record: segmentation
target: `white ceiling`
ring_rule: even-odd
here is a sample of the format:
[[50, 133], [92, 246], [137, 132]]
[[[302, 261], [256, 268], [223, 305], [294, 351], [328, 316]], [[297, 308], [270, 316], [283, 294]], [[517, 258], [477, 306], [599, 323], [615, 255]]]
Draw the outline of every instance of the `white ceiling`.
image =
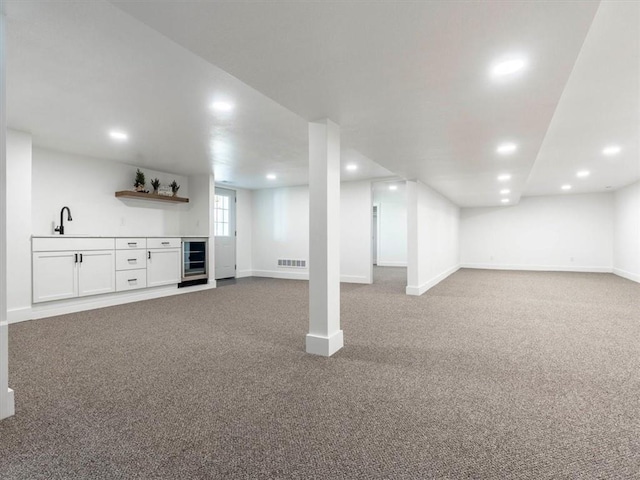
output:
[[[525, 189], [525, 195], [539, 195], [558, 194], [562, 185], [571, 185], [571, 193], [582, 193], [612, 190], [640, 180], [640, 2], [603, 2], [598, 11], [556, 110]], [[604, 156], [601, 151], [609, 145], [618, 145], [621, 149], [619, 156]], [[585, 170], [590, 172], [589, 177], [577, 178], [576, 172]]]
[[[107, 2], [77, 2], [7, 1], [6, 5], [7, 23], [7, 114], [9, 127], [33, 133], [34, 143], [41, 147], [133, 164], [179, 174], [208, 174], [214, 167], [217, 180], [249, 189], [308, 183], [307, 121], [216, 67], [155, 32]], [[343, 148], [342, 163], [356, 162], [360, 168], [355, 172], [344, 172], [344, 179], [388, 177], [390, 173], [353, 149]], [[230, 113], [214, 113], [209, 104], [219, 100], [232, 101], [237, 107]], [[125, 130], [131, 138], [125, 143], [112, 142], [107, 133], [114, 128]], [[266, 173], [276, 173], [277, 180], [266, 180]]]
[[[576, 168], [590, 168], [593, 175], [573, 191], [602, 191], [602, 182], [617, 186], [636, 178], [639, 100], [631, 79], [638, 74], [638, 4], [605, 3], [598, 11], [598, 2], [283, 2], [143, 2], [135, 1], [91, 2], [20, 2], [8, 1], [8, 125], [33, 132], [36, 143], [52, 148], [187, 174], [208, 172], [213, 162], [217, 178], [248, 188], [301, 184], [308, 180], [306, 121], [327, 117], [341, 124], [343, 164], [354, 161], [362, 167], [348, 178], [387, 177], [393, 172], [405, 178], [422, 180], [462, 206], [500, 205], [498, 173], [511, 172], [512, 205], [523, 194], [558, 193], [558, 183], [573, 183]], [[507, 81], [496, 82], [487, 74], [493, 61], [515, 53], [527, 56], [527, 71]], [[601, 150], [599, 136], [625, 147], [618, 159], [586, 165], [589, 138]], [[218, 97], [236, 103], [236, 109], [225, 117], [214, 115], [207, 106]], [[115, 146], [105, 135], [115, 125], [130, 132], [131, 142]], [[516, 154], [504, 158], [495, 154], [496, 144], [507, 139], [519, 143]], [[625, 37], [636, 39], [632, 48], [621, 48]], [[273, 171], [279, 176], [277, 181], [266, 181], [264, 174]]]

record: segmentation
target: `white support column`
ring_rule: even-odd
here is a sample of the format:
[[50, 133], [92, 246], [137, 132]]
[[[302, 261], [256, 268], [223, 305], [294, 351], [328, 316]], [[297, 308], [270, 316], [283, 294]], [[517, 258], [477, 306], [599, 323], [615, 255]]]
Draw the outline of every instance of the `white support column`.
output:
[[309, 219], [310, 229], [309, 252], [309, 332], [306, 338], [306, 349], [308, 353], [325, 356], [330, 356], [343, 347], [343, 333], [340, 327], [340, 133], [338, 125], [326, 119], [320, 122], [309, 123]]
[[6, 25], [4, 13], [0, 11], [0, 193], [0, 328], [0, 419], [11, 416], [15, 413], [13, 391], [8, 388], [8, 334], [7, 311], [7, 219], [6, 211], [7, 205], [6, 189], [7, 181], [6, 174], [7, 170], [6, 153], [6, 90], [5, 86], [6, 76], [6, 52], [5, 31]]
[[407, 201], [407, 280], [406, 295], [419, 295], [420, 277], [420, 273], [419, 268], [420, 264], [419, 259], [419, 226], [418, 203], [418, 185], [416, 181], [406, 181]]
[[209, 286], [217, 287], [217, 283], [215, 279], [215, 225], [214, 221], [215, 189], [215, 178], [213, 173], [209, 177], [209, 182], [208, 191], [209, 195], [208, 204], [208, 273], [209, 276], [208, 281]]

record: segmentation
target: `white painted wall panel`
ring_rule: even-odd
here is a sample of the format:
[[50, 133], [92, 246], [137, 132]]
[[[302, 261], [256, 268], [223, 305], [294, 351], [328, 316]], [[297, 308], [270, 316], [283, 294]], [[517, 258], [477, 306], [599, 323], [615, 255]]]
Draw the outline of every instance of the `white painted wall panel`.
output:
[[460, 209], [446, 198], [420, 182], [408, 182], [408, 208], [409, 260], [407, 294], [420, 295], [459, 269], [460, 260], [459, 253], [459, 237]]
[[640, 283], [640, 181], [633, 184], [615, 192], [614, 199], [614, 273]]
[[[34, 148], [33, 152], [32, 185], [32, 207], [33, 233], [37, 235], [50, 235], [59, 221], [60, 208], [65, 205], [71, 207], [73, 222], [65, 222], [65, 234], [80, 234], [126, 236], [156, 236], [190, 234], [181, 230], [181, 213], [188, 211], [189, 205], [115, 198], [114, 191], [132, 189], [135, 172], [137, 167], [120, 163]], [[164, 185], [175, 179], [181, 186], [180, 195], [188, 197], [190, 192], [187, 177], [140, 168], [145, 172], [148, 189], [152, 178], [157, 176]]]
[[373, 266], [372, 261], [372, 190], [370, 181], [358, 181], [354, 182], [342, 182], [341, 187], [341, 208], [340, 257], [341, 281], [353, 283], [372, 283]]
[[309, 230], [309, 191], [307, 186], [256, 190], [253, 193], [252, 269], [254, 275], [281, 278], [303, 278], [308, 279], [308, 268], [282, 269], [277, 268], [277, 259], [301, 259], [308, 260]]
[[[252, 269], [254, 275], [279, 278], [308, 279], [308, 268], [278, 268], [277, 259], [301, 259], [308, 260], [309, 234], [309, 189], [305, 186], [296, 187], [256, 190], [252, 192], [252, 214], [253, 220], [252, 243]], [[341, 280], [345, 282], [364, 283], [371, 283], [371, 210], [372, 206], [371, 185], [369, 181], [362, 182], [342, 182], [341, 187]]]
[[394, 191], [388, 189], [388, 182], [376, 185], [373, 195], [373, 202], [378, 208], [378, 246], [377, 265], [382, 266], [407, 266], [407, 200], [404, 182], [393, 182], [399, 188]]
[[474, 208], [463, 208], [461, 215], [461, 263], [463, 267], [506, 269], [586, 271], [603, 272], [611, 271], [613, 258], [613, 195], [608, 193], [601, 194], [567, 195], [522, 198], [518, 205], [506, 207]]

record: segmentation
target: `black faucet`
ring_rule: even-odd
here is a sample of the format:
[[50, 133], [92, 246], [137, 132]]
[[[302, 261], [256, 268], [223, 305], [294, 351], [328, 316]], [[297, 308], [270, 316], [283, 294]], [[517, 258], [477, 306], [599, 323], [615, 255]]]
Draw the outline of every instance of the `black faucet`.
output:
[[55, 228], [54, 232], [55, 231], [60, 233], [60, 235], [64, 235], [64, 229], [63, 220], [64, 222], [63, 215], [65, 209], [66, 209], [68, 213], [68, 221], [72, 221], [71, 213], [69, 207], [65, 206], [61, 209], [60, 216], [60, 226]]

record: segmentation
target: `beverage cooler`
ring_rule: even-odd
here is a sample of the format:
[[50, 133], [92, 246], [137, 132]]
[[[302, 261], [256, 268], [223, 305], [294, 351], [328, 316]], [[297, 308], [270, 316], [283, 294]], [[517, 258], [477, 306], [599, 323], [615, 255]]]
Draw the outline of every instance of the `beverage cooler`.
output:
[[182, 238], [182, 281], [185, 286], [200, 283], [206, 283], [208, 279], [208, 240], [205, 238]]

